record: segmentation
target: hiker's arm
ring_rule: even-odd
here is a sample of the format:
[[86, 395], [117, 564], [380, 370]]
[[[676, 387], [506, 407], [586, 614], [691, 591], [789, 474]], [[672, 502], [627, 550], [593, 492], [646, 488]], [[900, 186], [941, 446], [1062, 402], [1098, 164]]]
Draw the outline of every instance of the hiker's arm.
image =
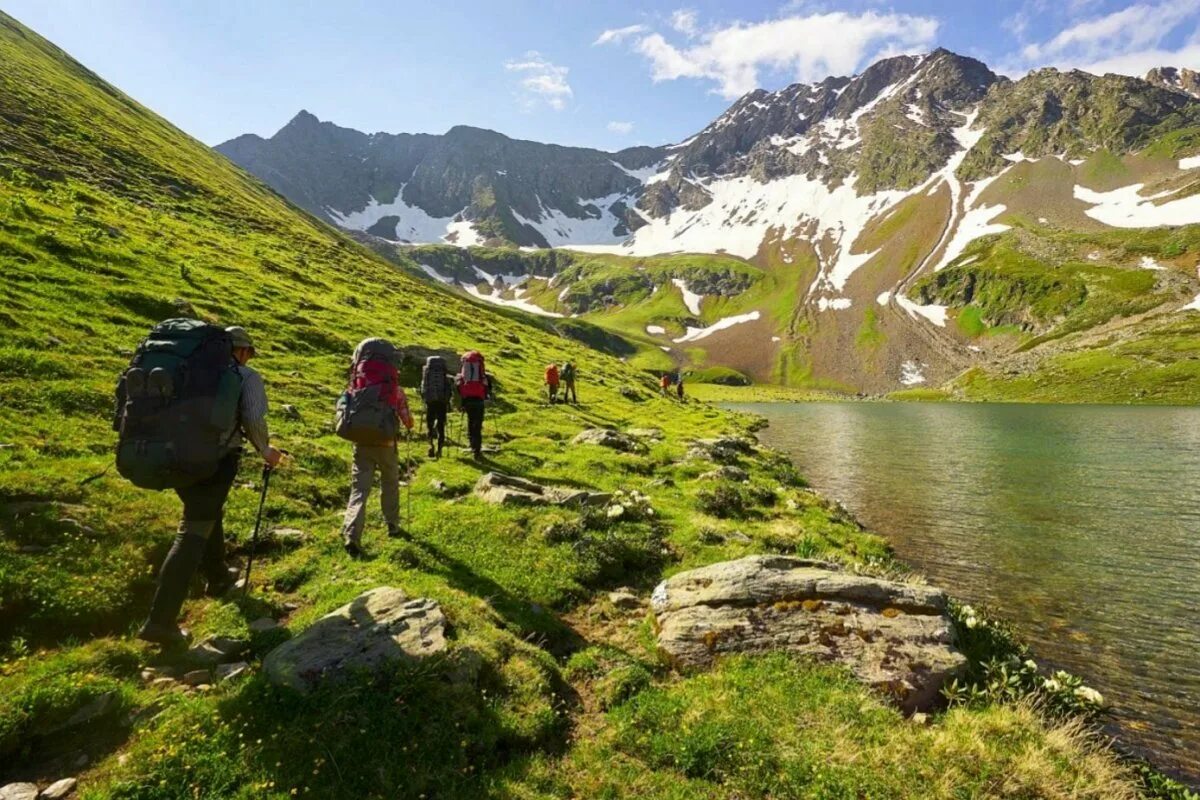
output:
[[241, 428], [247, 439], [271, 467], [277, 465], [281, 457], [280, 451], [270, 445], [269, 431], [266, 419], [268, 404], [265, 387], [261, 378], [256, 372], [246, 371], [243, 377], [243, 385], [239, 405]]
[[411, 431], [414, 424], [405, 393], [401, 388], [397, 387], [396, 408], [397, 415], [406, 428]]

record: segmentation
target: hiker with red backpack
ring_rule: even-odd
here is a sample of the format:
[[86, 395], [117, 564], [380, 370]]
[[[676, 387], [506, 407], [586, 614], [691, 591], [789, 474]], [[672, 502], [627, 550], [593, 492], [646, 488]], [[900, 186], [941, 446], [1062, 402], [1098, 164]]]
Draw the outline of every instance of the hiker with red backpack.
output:
[[399, 513], [399, 470], [397, 446], [397, 419], [411, 432], [413, 423], [404, 392], [400, 387], [396, 365], [397, 353], [393, 345], [385, 339], [369, 338], [360, 343], [354, 352], [348, 386], [337, 403], [335, 423], [337, 435], [354, 443], [351, 477], [351, 490], [341, 531], [344, 546], [349, 556], [362, 556], [361, 538], [365, 522], [366, 505], [376, 470], [380, 473], [381, 506], [390, 538], [402, 535]]
[[462, 407], [467, 416], [469, 444], [476, 460], [482, 460], [482, 440], [485, 409], [485, 401], [492, 396], [490, 376], [486, 373], [483, 356], [477, 351], [472, 350], [462, 355], [460, 370], [455, 381]]
[[548, 391], [549, 404], [553, 404], [557, 401], [557, 397], [559, 385], [559, 370], [557, 364], [551, 363], [546, 367], [545, 374], [545, 381]]
[[445, 443], [447, 419], [453, 386], [449, 376], [444, 358], [438, 354], [427, 357], [422, 369], [420, 392], [425, 405], [427, 429], [429, 444], [428, 456], [440, 458]]
[[158, 324], [138, 347], [117, 388], [113, 427], [118, 433], [116, 463], [119, 473], [141, 488], [174, 490], [184, 505], [181, 524], [161, 568], [149, 616], [137, 635], [143, 640], [169, 646], [185, 644], [189, 637], [177, 624], [194, 573], [201, 567], [207, 579], [207, 595], [223, 596], [237, 580], [225, 563], [223, 520], [224, 507], [238, 471], [244, 437], [264, 459], [264, 477], [281, 462], [282, 452], [270, 445], [266, 417], [268, 405], [262, 377], [246, 363], [256, 355], [256, 347], [242, 327], [223, 328], [192, 319], [171, 319]]

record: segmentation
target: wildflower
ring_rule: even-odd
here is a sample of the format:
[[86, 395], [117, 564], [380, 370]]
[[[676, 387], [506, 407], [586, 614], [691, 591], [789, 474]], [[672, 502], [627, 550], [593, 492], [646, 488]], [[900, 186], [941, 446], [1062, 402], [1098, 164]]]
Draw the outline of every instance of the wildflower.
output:
[[1037, 671], [1037, 664], [1034, 660], [1030, 659], [1026, 659], [1023, 664], [1026, 669], [1030, 671]]
[[1099, 706], [1103, 704], [1103, 697], [1098, 691], [1087, 686], [1080, 686], [1074, 690], [1073, 694], [1078, 698], [1093, 705]]
[[1060, 682], [1055, 679], [1052, 678], [1048, 679], [1044, 679], [1042, 684], [1044, 689], [1048, 691], [1055, 692], [1060, 691], [1062, 687]]
[[615, 504], [607, 508], [607, 518], [614, 519], [621, 517], [625, 512], [625, 508], [619, 504]]
[[976, 615], [976, 610], [972, 606], [968, 605], [964, 605], [961, 610], [964, 616], [968, 617], [972, 617]]
[[975, 629], [979, 624], [979, 620], [974, 616], [968, 616], [964, 622], [965, 626], [969, 629]]

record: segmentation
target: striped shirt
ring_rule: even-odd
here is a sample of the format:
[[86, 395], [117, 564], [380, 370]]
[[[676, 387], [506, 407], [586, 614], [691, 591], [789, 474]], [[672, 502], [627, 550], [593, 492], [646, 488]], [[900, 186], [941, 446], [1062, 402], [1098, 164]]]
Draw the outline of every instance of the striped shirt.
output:
[[244, 365], [239, 365], [237, 369], [242, 378], [242, 387], [239, 403], [239, 421], [231, 439], [231, 449], [237, 449], [241, 447], [244, 436], [259, 453], [265, 455], [269, 446], [269, 433], [266, 417], [269, 409], [265, 386], [261, 376], [256, 370]]

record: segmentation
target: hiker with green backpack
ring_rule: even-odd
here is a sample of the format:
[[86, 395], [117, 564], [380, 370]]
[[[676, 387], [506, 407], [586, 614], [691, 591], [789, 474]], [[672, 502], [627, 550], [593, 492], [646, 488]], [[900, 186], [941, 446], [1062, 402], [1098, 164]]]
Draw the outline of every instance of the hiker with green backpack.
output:
[[563, 402], [578, 405], [578, 400], [576, 390], [576, 368], [572, 360], [567, 360], [562, 366], [559, 373], [564, 386], [563, 395]]
[[343, 545], [349, 555], [355, 558], [362, 556], [361, 538], [365, 523], [366, 506], [376, 470], [380, 473], [381, 506], [390, 538], [402, 535], [399, 512], [399, 487], [400, 473], [397, 448], [398, 419], [410, 433], [414, 425], [405, 395], [399, 384], [396, 349], [388, 340], [370, 337], [359, 344], [353, 355], [348, 387], [338, 400], [335, 415], [336, 434], [354, 443], [351, 477], [351, 490], [341, 530]]
[[140, 345], [118, 383], [113, 428], [119, 433], [116, 460], [118, 472], [139, 487], [158, 490], [173, 489], [183, 503], [183, 513], [176, 537], [162, 565], [149, 617], [138, 633], [140, 639], [164, 645], [184, 644], [189, 635], [178, 627], [178, 617], [195, 571], [201, 567], [207, 579], [207, 595], [223, 596], [236, 580], [225, 563], [223, 520], [224, 506], [238, 472], [243, 438], [249, 441], [265, 461], [264, 471], [278, 467], [283, 453], [270, 445], [266, 419], [268, 404], [262, 377], [246, 363], [257, 354], [255, 346], [243, 327], [220, 328], [197, 320], [172, 318], [157, 325]]

